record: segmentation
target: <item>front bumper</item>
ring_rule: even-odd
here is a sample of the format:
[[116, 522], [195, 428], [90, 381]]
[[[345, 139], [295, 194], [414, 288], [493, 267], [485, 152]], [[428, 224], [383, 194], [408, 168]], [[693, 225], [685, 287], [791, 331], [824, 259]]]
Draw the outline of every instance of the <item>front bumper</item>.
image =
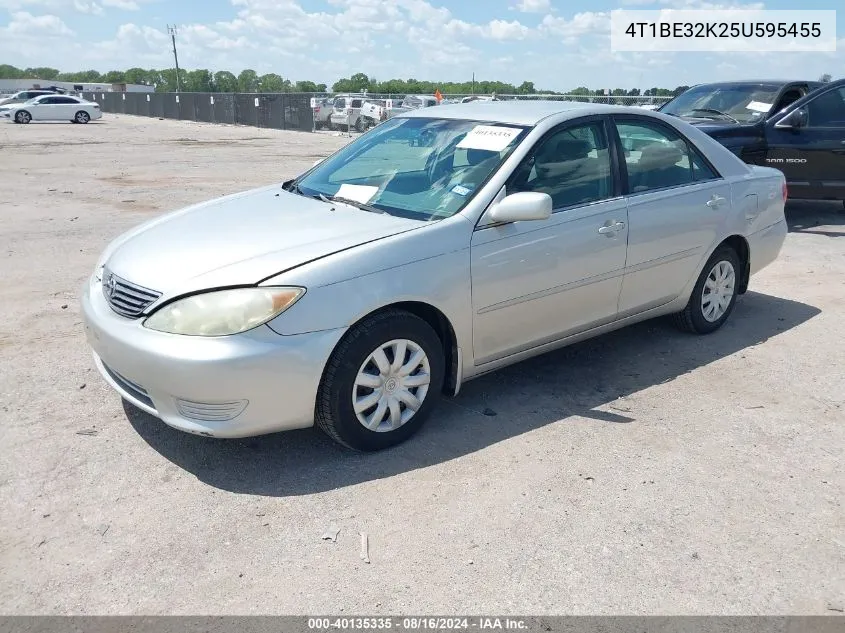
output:
[[143, 327], [141, 319], [127, 319], [113, 312], [103, 296], [100, 282], [93, 276], [83, 287], [82, 308], [86, 337], [94, 353], [95, 364], [103, 377], [124, 399], [176, 429], [196, 434], [229, 438], [250, 436], [312, 426], [316, 395], [324, 366], [346, 328], [289, 336], [279, 335], [265, 325], [237, 335], [218, 337], [183, 336], [157, 332]]

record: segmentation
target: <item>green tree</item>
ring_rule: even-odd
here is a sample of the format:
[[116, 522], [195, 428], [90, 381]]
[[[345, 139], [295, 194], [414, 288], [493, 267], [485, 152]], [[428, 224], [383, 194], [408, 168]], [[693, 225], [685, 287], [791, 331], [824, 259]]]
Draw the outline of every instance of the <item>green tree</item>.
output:
[[157, 75], [158, 71], [155, 70], [147, 71], [141, 68], [131, 68], [124, 72], [124, 82], [132, 84], [153, 84], [157, 82], [151, 80], [153, 74]]
[[234, 74], [228, 71], [219, 71], [214, 74], [213, 80], [215, 91], [222, 92], [233, 93], [238, 91], [238, 79]]
[[87, 71], [64, 73], [59, 73], [55, 79], [59, 81], [65, 81], [81, 83], [100, 83], [102, 78], [99, 72], [95, 70], [87, 70]]
[[672, 92], [672, 96], [676, 96], [684, 92], [689, 89], [689, 86], [683, 85], [675, 88]]
[[524, 81], [516, 90], [521, 94], [532, 94], [536, 92], [533, 82], [528, 81]]
[[185, 80], [182, 87], [185, 92], [212, 92], [212, 75], [210, 71], [206, 69], [197, 69], [186, 73]]
[[249, 93], [257, 91], [258, 75], [254, 70], [248, 69], [242, 71], [238, 76], [238, 91], [242, 93]]
[[17, 67], [6, 64], [2, 64], [0, 67], [0, 79], [18, 79], [23, 77], [23, 72]]
[[56, 80], [59, 74], [57, 69], [46, 67], [38, 67], [34, 68], [26, 68], [22, 74], [22, 78], [35, 78], [43, 80]]
[[118, 71], [114, 70], [106, 73], [102, 76], [102, 81], [106, 83], [121, 83], [125, 81], [125, 73], [122, 71]]
[[290, 82], [285, 80], [279, 75], [275, 73], [269, 73], [259, 77], [258, 82], [259, 91], [263, 93], [273, 93], [282, 92], [289, 90]]
[[819, 77], [819, 81], [823, 83], [827, 83], [831, 82], [832, 78], [831, 74], [827, 73], [824, 74]]

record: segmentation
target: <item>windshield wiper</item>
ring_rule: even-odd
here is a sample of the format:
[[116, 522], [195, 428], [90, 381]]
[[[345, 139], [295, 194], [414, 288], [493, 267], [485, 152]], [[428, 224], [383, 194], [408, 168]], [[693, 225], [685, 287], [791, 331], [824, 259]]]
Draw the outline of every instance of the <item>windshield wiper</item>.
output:
[[326, 201], [333, 202], [337, 202], [358, 208], [362, 210], [374, 213], [381, 214], [386, 213], [382, 209], [344, 197], [334, 196], [324, 196], [323, 194], [319, 194], [320, 198]]
[[730, 115], [726, 113], [716, 109], [706, 108], [695, 108], [689, 111], [692, 112], [701, 112], [714, 114], [722, 117], [726, 118], [735, 123], [739, 123], [739, 121]]
[[282, 184], [282, 189], [289, 192], [319, 200], [328, 203], [337, 202], [358, 208], [373, 213], [382, 214], [386, 213], [382, 209], [344, 197], [334, 196], [328, 196], [322, 193], [305, 194], [300, 188], [295, 178]]

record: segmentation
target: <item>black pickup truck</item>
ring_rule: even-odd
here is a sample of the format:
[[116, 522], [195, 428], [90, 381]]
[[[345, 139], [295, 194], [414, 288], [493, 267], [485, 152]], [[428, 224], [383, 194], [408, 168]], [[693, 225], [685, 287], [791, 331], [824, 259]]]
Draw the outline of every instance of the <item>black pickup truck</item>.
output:
[[735, 153], [747, 163], [775, 167], [783, 171], [786, 176], [790, 199], [842, 200], [845, 207], [845, 78], [831, 83], [800, 81], [737, 81], [694, 86], [659, 108], [661, 112], [679, 117], [695, 125]]

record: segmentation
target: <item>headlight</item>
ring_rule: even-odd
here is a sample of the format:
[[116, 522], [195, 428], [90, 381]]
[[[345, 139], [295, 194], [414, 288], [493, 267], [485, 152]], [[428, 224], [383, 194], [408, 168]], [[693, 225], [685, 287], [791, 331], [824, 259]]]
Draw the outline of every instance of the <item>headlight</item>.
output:
[[292, 306], [305, 292], [305, 288], [285, 287], [260, 287], [216, 291], [195, 295], [178, 300], [159, 309], [144, 321], [144, 326], [154, 330], [175, 334], [205, 336], [223, 336], [243, 332], [263, 324]]

